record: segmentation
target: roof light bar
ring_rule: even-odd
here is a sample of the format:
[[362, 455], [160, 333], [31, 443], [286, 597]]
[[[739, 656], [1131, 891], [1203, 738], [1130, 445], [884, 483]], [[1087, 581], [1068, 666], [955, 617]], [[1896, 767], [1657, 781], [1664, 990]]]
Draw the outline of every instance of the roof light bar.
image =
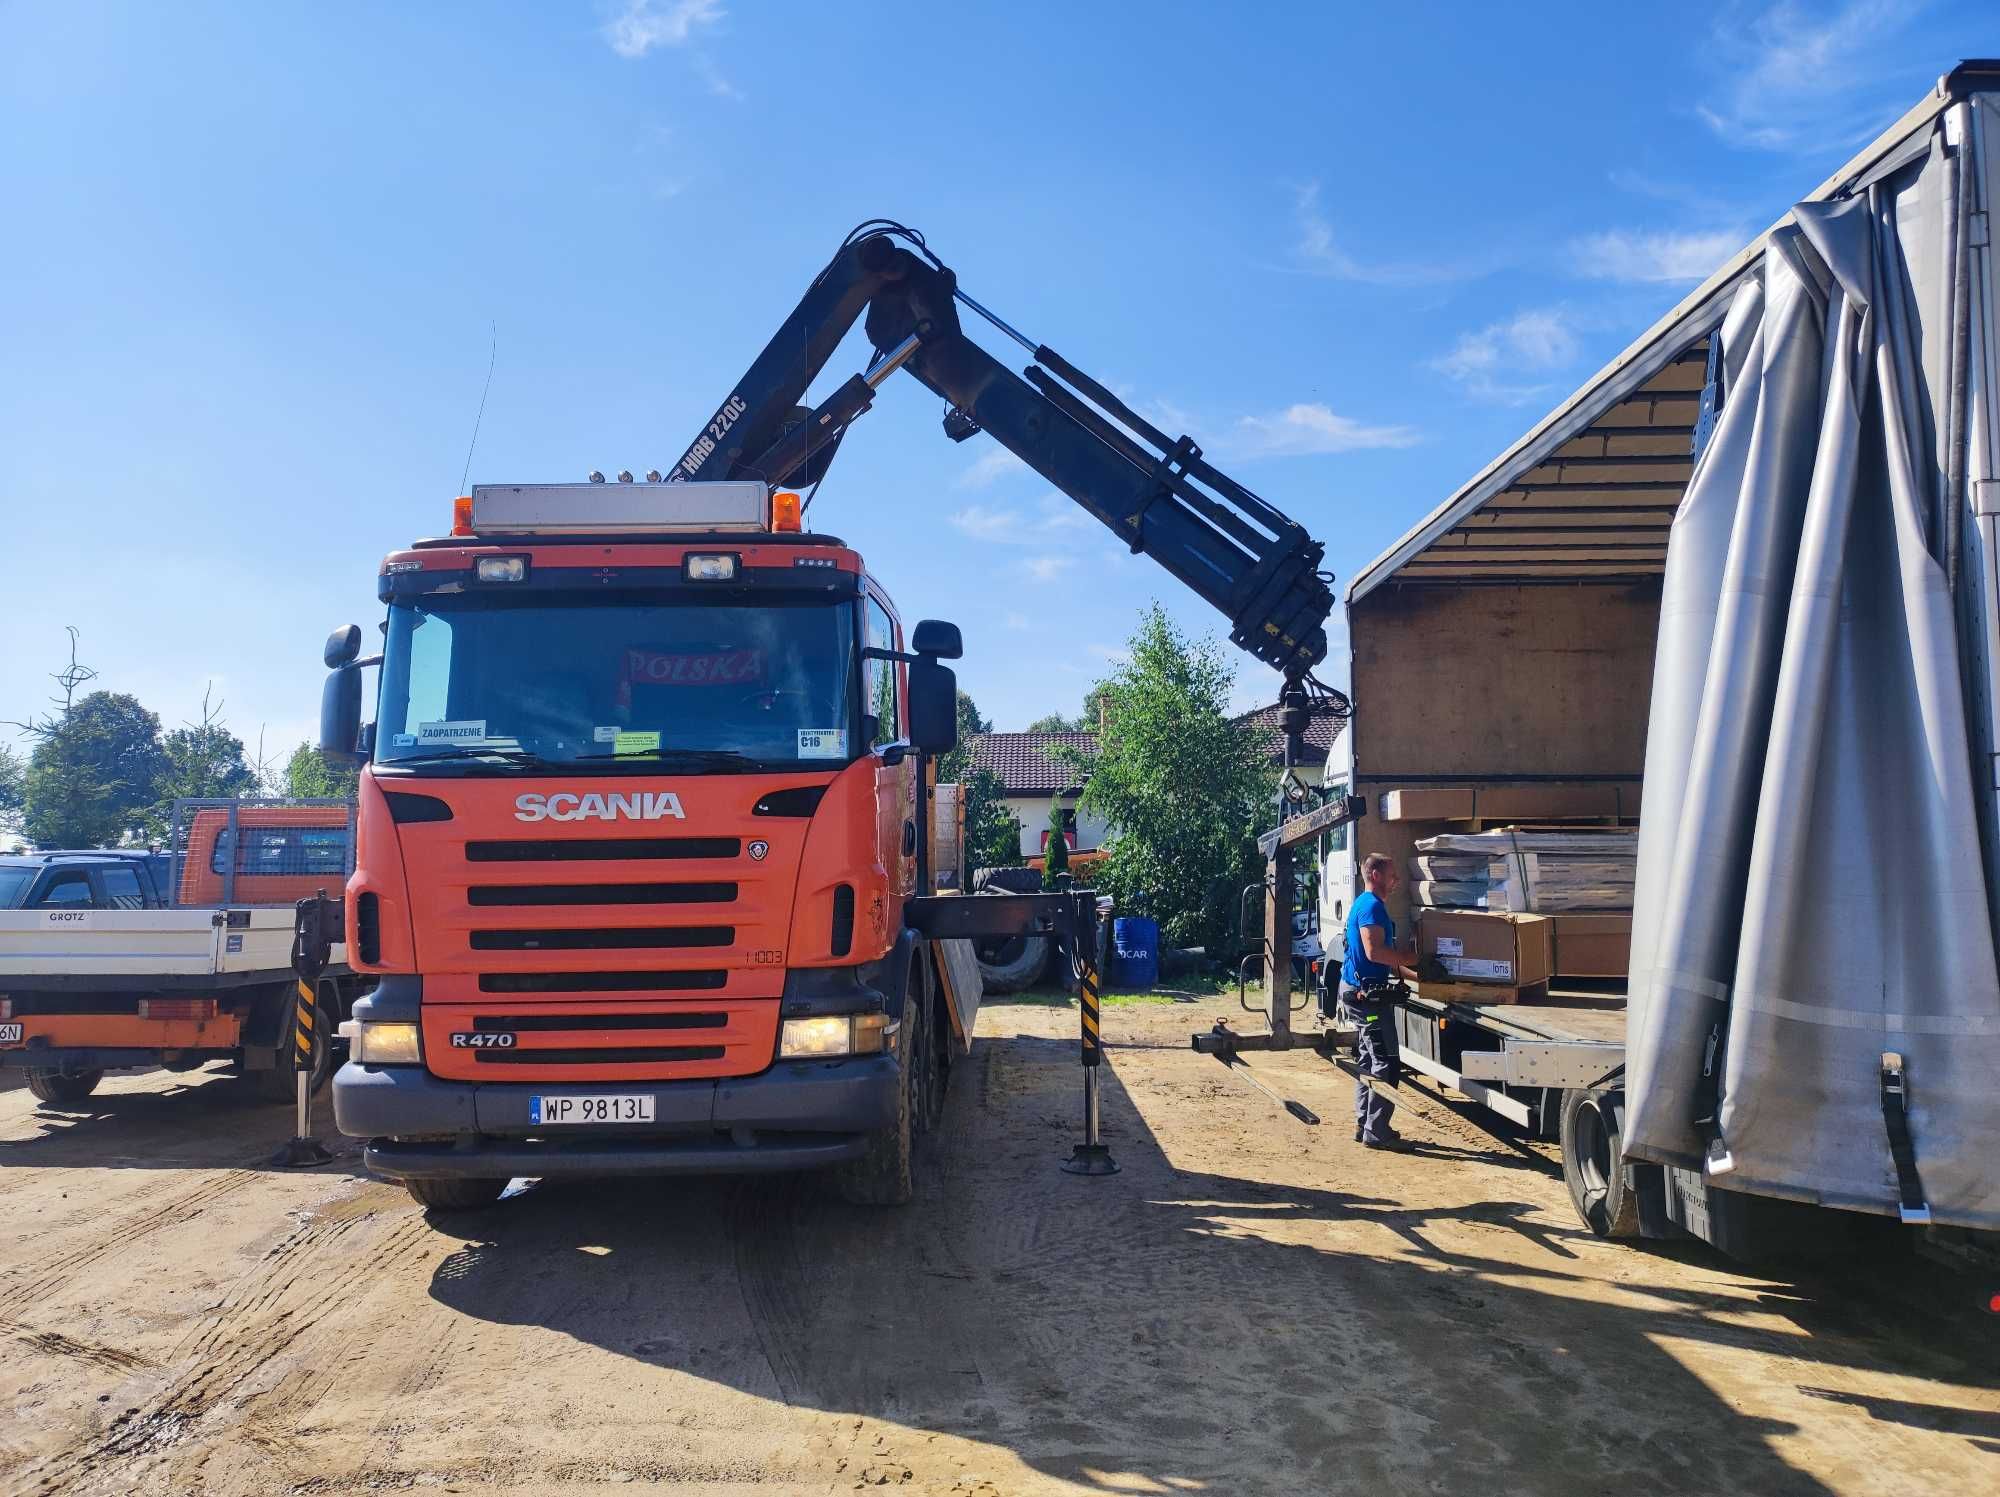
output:
[[595, 482], [533, 485], [480, 485], [454, 506], [454, 535], [610, 534], [746, 532], [761, 533], [770, 531], [772, 502], [768, 487], [758, 480], [648, 484]]

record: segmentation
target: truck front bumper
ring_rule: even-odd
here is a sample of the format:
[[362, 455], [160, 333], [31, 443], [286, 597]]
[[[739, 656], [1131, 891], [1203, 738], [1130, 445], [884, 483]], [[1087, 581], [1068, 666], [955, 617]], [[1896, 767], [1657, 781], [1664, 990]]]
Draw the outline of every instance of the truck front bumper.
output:
[[[663, 1083], [492, 1083], [443, 1080], [416, 1066], [367, 1067], [349, 1061], [333, 1077], [335, 1123], [344, 1134], [368, 1140], [363, 1159], [373, 1172], [392, 1178], [495, 1178], [595, 1175], [742, 1173], [816, 1168], [860, 1156], [870, 1134], [894, 1125], [901, 1081], [893, 1057], [876, 1056], [836, 1061], [780, 1062], [755, 1077]], [[596, 1093], [652, 1095], [655, 1115], [652, 1123], [575, 1126], [539, 1131], [529, 1123], [531, 1098], [539, 1096]]]

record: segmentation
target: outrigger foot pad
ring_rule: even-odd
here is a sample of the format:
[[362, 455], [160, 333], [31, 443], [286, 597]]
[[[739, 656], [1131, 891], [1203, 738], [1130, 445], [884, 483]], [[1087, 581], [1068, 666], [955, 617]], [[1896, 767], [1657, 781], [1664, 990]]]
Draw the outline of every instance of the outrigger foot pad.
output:
[[1113, 1175], [1119, 1172], [1120, 1167], [1111, 1157], [1107, 1146], [1101, 1143], [1079, 1143], [1074, 1146], [1071, 1157], [1060, 1166], [1064, 1172], [1079, 1175], [1096, 1177]]
[[311, 1167], [331, 1162], [334, 1157], [316, 1138], [295, 1138], [291, 1139], [272, 1156], [270, 1162], [273, 1166], [300, 1168]]

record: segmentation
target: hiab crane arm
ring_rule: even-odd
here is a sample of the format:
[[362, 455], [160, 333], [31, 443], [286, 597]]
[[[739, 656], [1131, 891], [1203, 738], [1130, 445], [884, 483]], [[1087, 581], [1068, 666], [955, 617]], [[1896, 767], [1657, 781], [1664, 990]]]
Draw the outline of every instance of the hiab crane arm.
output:
[[[876, 388], [900, 367], [946, 401], [945, 434], [960, 441], [982, 429], [1100, 521], [1135, 553], [1147, 555], [1229, 618], [1233, 643], [1285, 674], [1286, 728], [1296, 759], [1310, 673], [1326, 654], [1325, 621], [1332, 609], [1331, 579], [1320, 571], [1323, 549], [1299, 524], [1210, 465], [1190, 438], [1170, 439], [1050, 348], [1030, 341], [959, 290], [954, 273], [931, 254], [920, 235], [888, 221], [872, 221], [853, 232], [669, 475], [670, 480], [755, 478], [776, 486], [812, 484], [822, 475], [848, 425], [871, 405]], [[815, 409], [799, 406], [814, 378], [863, 311], [875, 361]], [[1034, 362], [1019, 376], [962, 333], [957, 313], [962, 303], [1030, 352]]]

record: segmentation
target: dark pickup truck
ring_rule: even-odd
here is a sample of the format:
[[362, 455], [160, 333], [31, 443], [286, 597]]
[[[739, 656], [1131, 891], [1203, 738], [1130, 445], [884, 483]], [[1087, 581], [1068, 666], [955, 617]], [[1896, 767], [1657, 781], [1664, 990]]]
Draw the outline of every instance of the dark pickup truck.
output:
[[0, 856], [0, 910], [60, 908], [129, 910], [162, 908], [170, 904], [170, 858], [165, 852], [106, 850], [43, 851]]

